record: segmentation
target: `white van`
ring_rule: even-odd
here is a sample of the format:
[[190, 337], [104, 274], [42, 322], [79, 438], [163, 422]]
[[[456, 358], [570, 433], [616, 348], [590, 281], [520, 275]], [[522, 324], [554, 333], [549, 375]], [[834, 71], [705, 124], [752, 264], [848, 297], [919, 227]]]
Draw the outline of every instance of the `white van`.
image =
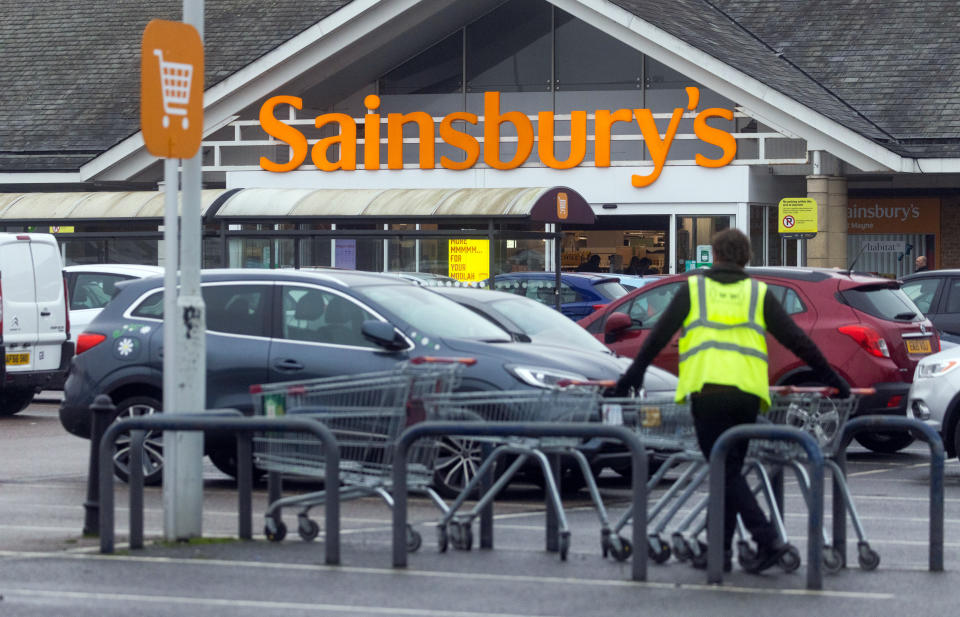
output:
[[0, 344], [5, 360], [0, 378], [0, 416], [16, 414], [29, 405], [35, 393], [48, 386], [62, 384], [75, 348], [70, 340], [65, 281], [62, 270], [62, 263], [56, 239], [51, 234], [17, 233], [0, 233], [0, 324], [2, 332]]

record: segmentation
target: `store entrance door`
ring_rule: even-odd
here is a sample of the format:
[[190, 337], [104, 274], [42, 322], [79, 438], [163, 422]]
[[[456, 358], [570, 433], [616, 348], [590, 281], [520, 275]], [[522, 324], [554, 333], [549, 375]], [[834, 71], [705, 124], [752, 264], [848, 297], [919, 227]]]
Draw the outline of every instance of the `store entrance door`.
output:
[[[582, 230], [565, 230], [561, 258], [561, 268], [566, 271], [594, 271], [636, 275], [668, 273], [669, 264], [669, 216], [599, 216], [594, 228]], [[595, 255], [600, 257], [599, 265], [592, 265], [590, 258]]]

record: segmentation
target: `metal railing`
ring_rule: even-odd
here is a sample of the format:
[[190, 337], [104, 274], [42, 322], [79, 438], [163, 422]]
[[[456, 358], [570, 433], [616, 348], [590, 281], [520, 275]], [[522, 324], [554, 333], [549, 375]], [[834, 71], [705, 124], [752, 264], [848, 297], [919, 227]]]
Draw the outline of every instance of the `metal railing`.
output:
[[[471, 422], [437, 422], [429, 421], [417, 424], [405, 430], [397, 443], [393, 469], [393, 567], [407, 567], [406, 537], [407, 517], [407, 451], [414, 442], [425, 437], [455, 436], [476, 437], [566, 437], [614, 439], [623, 443], [630, 449], [632, 463], [632, 495], [635, 518], [632, 528], [632, 545], [640, 548], [633, 553], [632, 568], [632, 580], [645, 582], [647, 575], [647, 554], [645, 549], [647, 484], [648, 464], [647, 453], [639, 437], [632, 431], [624, 427], [586, 423], [565, 423], [561, 424], [506, 422], [489, 423]], [[481, 512], [481, 547], [492, 548], [492, 506]], [[548, 507], [547, 541], [549, 551], [557, 534], [556, 517], [550, 517]]]

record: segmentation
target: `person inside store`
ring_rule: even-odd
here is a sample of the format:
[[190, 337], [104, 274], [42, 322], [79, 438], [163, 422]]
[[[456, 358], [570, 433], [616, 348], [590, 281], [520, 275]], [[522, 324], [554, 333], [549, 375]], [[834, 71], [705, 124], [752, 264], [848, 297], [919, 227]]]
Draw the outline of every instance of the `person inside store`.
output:
[[[676, 397], [677, 402], [689, 400], [697, 439], [704, 456], [708, 457], [715, 442], [724, 431], [737, 425], [754, 422], [770, 405], [765, 331], [812, 367], [823, 384], [837, 388], [841, 397], [849, 397], [849, 387], [832, 369], [814, 342], [794, 323], [765, 283], [750, 278], [744, 270], [751, 254], [749, 238], [737, 229], [726, 229], [713, 238], [714, 266], [706, 270], [697, 270], [677, 292], [642, 346], [632, 364], [617, 382], [616, 395], [625, 395], [641, 386], [646, 369], [681, 327], [679, 375]], [[740, 563], [747, 572], [757, 574], [775, 565], [790, 550], [759, 506], [741, 470], [748, 444], [744, 442], [730, 449], [725, 469], [724, 552], [724, 571], [732, 570], [732, 541], [738, 513], [758, 547], [752, 559], [741, 555]], [[692, 559], [694, 567], [706, 569], [706, 549]]]
[[600, 265], [601, 259], [600, 255], [596, 254], [592, 254], [587, 261], [582, 263], [577, 269], [577, 271], [582, 272], [600, 272]]
[[646, 257], [640, 258], [636, 256], [633, 256], [630, 261], [627, 268], [623, 270], [623, 274], [641, 276], [652, 273], [650, 267], [652, 263], [650, 259]]
[[918, 255], [915, 260], [915, 272], [920, 272], [929, 270], [927, 263], [927, 257], [923, 255]]

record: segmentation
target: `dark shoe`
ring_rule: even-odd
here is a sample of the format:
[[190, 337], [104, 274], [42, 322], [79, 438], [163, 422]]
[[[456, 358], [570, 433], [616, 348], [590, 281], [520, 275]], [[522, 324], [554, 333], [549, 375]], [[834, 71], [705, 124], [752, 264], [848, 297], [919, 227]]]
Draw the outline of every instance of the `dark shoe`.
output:
[[[701, 544], [701, 551], [698, 555], [693, 555], [691, 559], [691, 565], [696, 569], [704, 570], [707, 569], [707, 554], [706, 545]], [[727, 573], [732, 572], [732, 550], [729, 549], [725, 551], [723, 563], [723, 571]]]
[[744, 570], [749, 573], [754, 574], [759, 574], [777, 564], [790, 550], [791, 546], [787, 543], [778, 540], [771, 544], [758, 546], [756, 557], [750, 562], [743, 564]]

